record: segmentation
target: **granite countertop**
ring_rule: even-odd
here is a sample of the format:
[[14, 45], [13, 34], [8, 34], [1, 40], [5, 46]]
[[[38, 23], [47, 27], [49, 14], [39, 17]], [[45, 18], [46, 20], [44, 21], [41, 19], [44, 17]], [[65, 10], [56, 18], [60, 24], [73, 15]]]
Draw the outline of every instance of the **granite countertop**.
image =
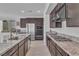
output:
[[73, 41], [74, 40], [70, 41], [58, 41], [53, 38], [50, 34], [47, 34], [49, 37], [51, 39], [60, 47], [67, 53], [71, 56], [79, 56], [79, 42]]
[[0, 55], [2, 55], [3, 54], [14, 46], [23, 40], [24, 38], [29, 36], [31, 34], [19, 34], [18, 36], [18, 40], [8, 40], [8, 43], [0, 43]]

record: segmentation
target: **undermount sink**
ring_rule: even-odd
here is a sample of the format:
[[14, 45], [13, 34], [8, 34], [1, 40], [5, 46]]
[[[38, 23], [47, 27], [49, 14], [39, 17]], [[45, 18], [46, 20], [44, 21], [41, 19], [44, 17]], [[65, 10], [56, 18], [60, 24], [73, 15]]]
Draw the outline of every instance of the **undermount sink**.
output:
[[54, 36], [54, 39], [57, 41], [73, 41], [69, 39], [61, 36]]
[[57, 34], [49, 34], [57, 41], [73, 41], [71, 40], [70, 39]]

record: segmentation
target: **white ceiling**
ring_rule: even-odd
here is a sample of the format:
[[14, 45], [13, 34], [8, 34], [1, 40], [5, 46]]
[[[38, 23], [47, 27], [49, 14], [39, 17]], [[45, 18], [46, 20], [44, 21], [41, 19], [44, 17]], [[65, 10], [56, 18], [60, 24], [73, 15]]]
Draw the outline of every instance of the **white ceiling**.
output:
[[[31, 16], [43, 16], [44, 10], [45, 12], [46, 4], [47, 3], [0, 3], [0, 10], [1, 14], [2, 12], [7, 14], [11, 14], [21, 16], [26, 16], [24, 17]], [[23, 12], [25, 13], [22, 13]]]

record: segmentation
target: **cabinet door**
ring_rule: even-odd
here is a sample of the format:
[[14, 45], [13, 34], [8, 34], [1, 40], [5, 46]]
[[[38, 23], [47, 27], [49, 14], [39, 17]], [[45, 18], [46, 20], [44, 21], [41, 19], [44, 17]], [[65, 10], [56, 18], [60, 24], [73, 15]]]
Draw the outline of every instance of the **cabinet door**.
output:
[[1, 56], [10, 56], [10, 50], [8, 51]]
[[50, 45], [51, 55], [54, 56], [55, 56], [55, 44], [51, 41]]
[[50, 40], [48, 40], [48, 47], [50, 50]]
[[15, 51], [12, 55], [13, 56], [18, 56], [18, 51], [19, 50]]
[[59, 52], [61, 51], [56, 50], [56, 56], [61, 56], [63, 55]]
[[51, 44], [50, 51], [51, 55], [54, 56], [55, 56], [55, 47], [52, 45]]
[[47, 37], [47, 46], [50, 51], [50, 38]]
[[25, 55], [27, 53], [28, 49], [28, 39], [29, 38], [25, 39]]
[[24, 46], [24, 40], [20, 42], [19, 45], [19, 56], [24, 56], [24, 49], [25, 51]]
[[73, 3], [69, 3], [65, 5], [67, 5], [67, 17], [71, 19], [67, 19], [67, 27], [79, 27], [79, 4], [75, 3], [71, 4]]
[[19, 56], [24, 56], [24, 44], [20, 46], [19, 49]]
[[[56, 54], [58, 57], [59, 53], [60, 53], [62, 56], [69, 56], [69, 54], [67, 54], [62, 48], [60, 48], [60, 46], [57, 45], [56, 47]], [[60, 52], [58, 53], [58, 52]]]

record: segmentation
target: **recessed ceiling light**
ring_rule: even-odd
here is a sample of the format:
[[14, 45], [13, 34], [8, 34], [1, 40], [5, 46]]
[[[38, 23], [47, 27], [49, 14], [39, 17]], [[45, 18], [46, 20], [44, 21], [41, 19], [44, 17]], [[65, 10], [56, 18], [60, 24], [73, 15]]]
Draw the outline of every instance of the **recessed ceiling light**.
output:
[[26, 11], [22, 10], [21, 9], [21, 13], [24, 13]]
[[42, 11], [38, 10], [37, 9], [37, 13], [40, 13]]

